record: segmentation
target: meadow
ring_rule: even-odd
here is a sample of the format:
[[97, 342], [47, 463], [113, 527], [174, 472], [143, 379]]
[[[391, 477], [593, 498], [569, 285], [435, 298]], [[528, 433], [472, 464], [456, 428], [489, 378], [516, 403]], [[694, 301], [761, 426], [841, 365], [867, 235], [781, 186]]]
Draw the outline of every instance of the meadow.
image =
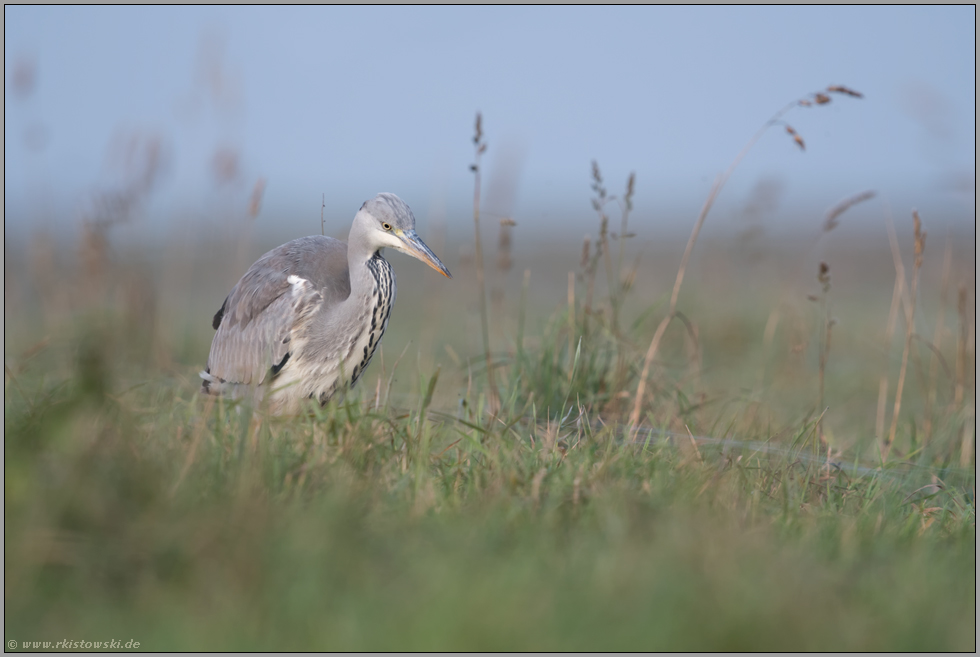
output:
[[928, 234], [929, 217], [886, 216], [895, 238], [855, 240], [847, 234], [848, 212], [876, 201], [869, 195], [847, 199], [824, 216], [811, 239], [782, 244], [758, 235], [720, 242], [657, 241], [629, 219], [634, 180], [613, 185], [593, 166], [595, 231], [587, 242], [535, 242], [505, 218], [482, 216], [484, 243], [448, 244], [436, 232], [423, 236], [454, 273], [452, 282], [393, 254], [400, 292], [382, 348], [354, 391], [298, 417], [270, 417], [263, 409], [200, 397], [197, 374], [207, 359], [211, 316], [243, 269], [269, 246], [252, 240], [176, 243], [161, 248], [113, 246], [111, 222], [88, 224], [76, 245], [39, 236], [22, 249], [5, 242], [5, 637], [9, 650], [33, 650], [31, 642], [136, 640], [146, 650], [855, 650], [976, 651], [975, 380], [975, 245]]

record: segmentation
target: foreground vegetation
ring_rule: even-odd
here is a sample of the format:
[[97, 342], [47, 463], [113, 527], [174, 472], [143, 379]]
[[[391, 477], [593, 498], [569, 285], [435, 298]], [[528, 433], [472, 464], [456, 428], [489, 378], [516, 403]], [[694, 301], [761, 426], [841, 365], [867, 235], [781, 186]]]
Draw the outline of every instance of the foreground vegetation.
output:
[[193, 363], [170, 371], [153, 366], [131, 325], [101, 317], [79, 322], [9, 368], [5, 394], [5, 615], [7, 640], [134, 638], [146, 649], [244, 649], [889, 650], [972, 650], [975, 646], [975, 469], [956, 465], [958, 431], [937, 432], [928, 451], [882, 461], [856, 449], [827, 458], [825, 441], [814, 455], [816, 413], [777, 427], [744, 422], [753, 405], [691, 408], [698, 393], [684, 368], [662, 372], [642, 432], [618, 422], [611, 377], [635, 378], [640, 362], [617, 374], [617, 340], [580, 324], [571, 352], [561, 309], [517, 351], [499, 356], [500, 409], [493, 418], [476, 366], [423, 371], [398, 394], [385, 395], [384, 379], [303, 418], [269, 418], [259, 409], [211, 406], [194, 394]]

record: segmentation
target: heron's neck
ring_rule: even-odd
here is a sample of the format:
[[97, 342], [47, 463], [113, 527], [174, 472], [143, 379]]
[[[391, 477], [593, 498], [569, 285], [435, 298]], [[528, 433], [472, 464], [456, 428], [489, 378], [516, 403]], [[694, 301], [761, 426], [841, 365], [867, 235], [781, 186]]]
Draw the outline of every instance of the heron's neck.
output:
[[353, 248], [348, 244], [348, 266], [350, 275], [351, 297], [361, 297], [371, 294], [375, 284], [375, 279], [369, 263], [376, 258], [382, 258], [382, 249]]
[[370, 293], [374, 284], [373, 278], [367, 264], [380, 250], [372, 244], [361, 213], [359, 212], [352, 225], [349, 233], [347, 254], [351, 288], [351, 297], [358, 298]]

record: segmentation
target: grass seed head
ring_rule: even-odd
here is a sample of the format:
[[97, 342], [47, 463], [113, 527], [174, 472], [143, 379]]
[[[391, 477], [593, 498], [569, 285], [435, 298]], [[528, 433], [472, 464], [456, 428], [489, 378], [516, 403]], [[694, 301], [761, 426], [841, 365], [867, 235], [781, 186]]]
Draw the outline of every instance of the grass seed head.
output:
[[805, 144], [802, 138], [795, 130], [791, 125], [785, 123], [785, 129], [788, 134], [792, 136], [794, 141], [801, 149], [805, 151]]
[[805, 151], [805, 144], [803, 139], [798, 134], [794, 136], [794, 141], [801, 149]]
[[868, 190], [844, 199], [831, 208], [827, 213], [825, 217], [823, 231], [826, 233], [831, 231], [839, 225], [837, 218], [850, 208], [864, 201], [874, 198], [877, 193], [873, 190]]
[[844, 94], [852, 97], [859, 98], [863, 98], [863, 94], [847, 87], [842, 85], [832, 85], [827, 88], [828, 92]]
[[822, 285], [824, 293], [828, 292], [830, 288], [830, 266], [825, 262], [821, 261], [819, 265], [818, 280]]
[[593, 181], [592, 188], [595, 192], [597, 197], [593, 202], [594, 208], [598, 211], [606, 196], [606, 190], [603, 184], [603, 181], [597, 160], [592, 160], [592, 175]]
[[635, 172], [631, 172], [627, 184], [626, 192], [624, 197], [624, 201], [627, 211], [632, 210], [632, 198], [634, 194], [635, 184]]
[[914, 243], [915, 267], [917, 268], [921, 266], [923, 256], [926, 237], [926, 232], [922, 230], [921, 220], [917, 211], [913, 211], [914, 233]]

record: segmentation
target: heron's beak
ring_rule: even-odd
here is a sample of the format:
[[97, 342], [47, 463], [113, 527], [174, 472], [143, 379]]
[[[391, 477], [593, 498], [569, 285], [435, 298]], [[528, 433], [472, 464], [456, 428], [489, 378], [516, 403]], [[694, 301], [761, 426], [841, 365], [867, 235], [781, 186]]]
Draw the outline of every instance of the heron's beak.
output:
[[421, 239], [417, 234], [415, 230], [407, 230], [405, 231], [398, 231], [398, 235], [404, 246], [400, 250], [422, 261], [448, 278], [452, 278], [451, 273], [426, 244]]

